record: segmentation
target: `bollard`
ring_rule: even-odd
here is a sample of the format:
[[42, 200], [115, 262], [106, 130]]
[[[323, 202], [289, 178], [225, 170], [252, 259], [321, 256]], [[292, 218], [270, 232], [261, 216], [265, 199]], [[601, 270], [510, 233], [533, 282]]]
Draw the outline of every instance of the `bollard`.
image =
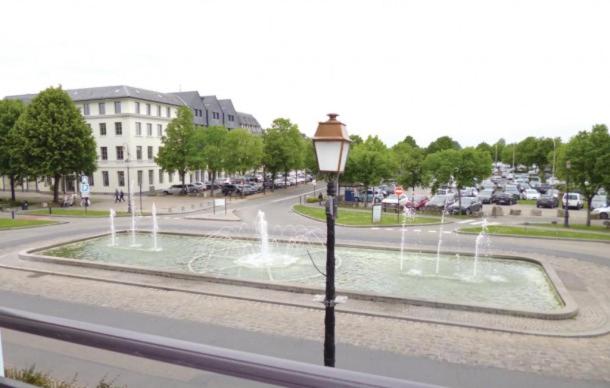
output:
[[11, 217], [14, 221], [15, 217], [15, 211], [13, 210], [11, 210]]

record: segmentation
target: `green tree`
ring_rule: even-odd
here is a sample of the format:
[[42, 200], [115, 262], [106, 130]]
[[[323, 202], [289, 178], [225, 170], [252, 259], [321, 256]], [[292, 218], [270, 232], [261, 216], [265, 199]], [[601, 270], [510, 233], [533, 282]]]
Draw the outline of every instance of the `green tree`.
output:
[[423, 168], [423, 163], [425, 156], [424, 151], [418, 147], [411, 145], [414, 144], [406, 139], [405, 140], [395, 145], [392, 149], [397, 168], [397, 182], [406, 188], [412, 187], [414, 193], [416, 187], [420, 187], [426, 184], [425, 176]]
[[217, 176], [227, 165], [227, 158], [226, 158], [228, 131], [225, 127], [219, 126], [213, 126], [206, 128], [198, 128], [194, 137], [191, 155], [191, 164], [193, 168], [202, 169], [207, 169], [208, 175], [212, 181], [212, 189], [211, 193], [213, 197], [215, 192], [214, 187]]
[[285, 185], [287, 183], [288, 174], [291, 170], [303, 168], [305, 164], [305, 159], [306, 143], [296, 124], [293, 124], [289, 119], [279, 118], [274, 120], [271, 127], [265, 131], [264, 138], [264, 150], [263, 163], [267, 171], [271, 172], [273, 181], [278, 172], [284, 172]]
[[487, 152], [492, 160], [495, 156], [495, 151], [493, 147], [487, 143], [485, 142], [480, 142], [476, 147], [477, 150]]
[[315, 152], [315, 148], [312, 139], [306, 139], [304, 142], [304, 149], [305, 147], [304, 156], [304, 164], [306, 169], [310, 171], [313, 176], [318, 175], [319, 169]]
[[[563, 179], [569, 179], [570, 187], [576, 187], [584, 197], [588, 203], [587, 214], [587, 226], [590, 226], [590, 219], [591, 203], [593, 196], [595, 196], [600, 188], [610, 186], [608, 175], [610, 171], [610, 136], [608, 132], [608, 128], [604, 124], [593, 126], [592, 131], [581, 131], [562, 147], [558, 156], [557, 165], [557, 171], [559, 176]], [[570, 160], [571, 168], [567, 169], [565, 163]]]
[[518, 158], [521, 156], [518, 149], [518, 146], [515, 142], [510, 144], [506, 144], [502, 149], [502, 151], [499, 155], [499, 159], [498, 160], [506, 164], [513, 165], [513, 158], [516, 165], [524, 163], [522, 159]]
[[492, 145], [494, 152], [492, 156], [493, 161], [496, 162], [501, 160], [501, 156], [503, 153], [505, 146], [506, 148], [506, 143], [505, 139], [501, 138], [498, 141]]
[[544, 173], [545, 167], [549, 164], [548, 155], [553, 149], [553, 140], [550, 138], [537, 138], [529, 136], [517, 144], [516, 152], [519, 156], [519, 161], [529, 167], [534, 166], [534, 165], [538, 168], [538, 172], [541, 178], [544, 179]]
[[361, 183], [365, 186], [365, 193], [367, 193], [369, 187], [379, 184], [382, 179], [391, 177], [396, 170], [396, 165], [392, 154], [381, 140], [376, 136], [368, 136], [364, 143], [356, 146], [349, 153], [346, 167], [347, 179]]
[[459, 150], [461, 148], [460, 144], [449, 136], [443, 136], [438, 138], [429, 144], [426, 150], [426, 154], [430, 154], [444, 150], [451, 149]]
[[170, 173], [177, 171], [183, 186], [183, 192], [186, 193], [185, 178], [186, 172], [193, 166], [192, 155], [195, 132], [195, 126], [193, 123], [193, 116], [190, 109], [184, 106], [179, 108], [177, 117], [173, 119], [168, 125], [166, 130], [166, 134], [162, 139], [162, 145], [155, 160], [158, 165]]
[[434, 180], [437, 188], [439, 184], [446, 184], [452, 181], [455, 183], [458, 194], [458, 202], [461, 209], [461, 190], [466, 187], [473, 186], [479, 181], [487, 177], [491, 172], [492, 160], [488, 153], [471, 147], [460, 150], [444, 150], [427, 156], [424, 162], [424, 168]]
[[354, 146], [358, 145], [363, 143], [364, 141], [361, 136], [360, 136], [356, 134], [351, 134], [353, 135], [349, 135], [351, 141], [351, 145]]
[[91, 130], [67, 93], [60, 88], [51, 87], [38, 94], [27, 107], [17, 122], [14, 150], [22, 170], [27, 172], [29, 176], [49, 176], [54, 178], [53, 189], [54, 202], [58, 202], [59, 181], [62, 175], [77, 173], [91, 174], [96, 168], [96, 144]]
[[25, 108], [22, 102], [18, 100], [0, 100], [0, 176], [8, 176], [10, 181], [11, 193], [11, 199], [15, 202], [15, 180], [20, 177], [22, 171], [21, 167], [13, 157], [15, 144], [17, 133], [15, 129], [15, 125], [20, 116], [24, 112]]
[[412, 147], [415, 148], [420, 148], [417, 144], [415, 139], [412, 136], [408, 135], [402, 141], [401, 143], [406, 143]]
[[[228, 132], [225, 147], [225, 171], [229, 173], [233, 173], [237, 172], [244, 176], [247, 171], [258, 168], [262, 162], [263, 148], [262, 137], [252, 134], [248, 129], [238, 128]], [[243, 197], [243, 189], [242, 194]]]

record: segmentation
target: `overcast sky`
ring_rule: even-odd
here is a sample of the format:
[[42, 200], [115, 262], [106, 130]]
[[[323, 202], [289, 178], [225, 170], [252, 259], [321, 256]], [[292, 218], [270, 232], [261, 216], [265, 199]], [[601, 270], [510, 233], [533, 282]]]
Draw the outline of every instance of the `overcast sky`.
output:
[[0, 95], [31, 93], [55, 84], [70, 88], [125, 84], [164, 92], [193, 90], [232, 99], [238, 110], [254, 114], [265, 128], [277, 117], [287, 117], [297, 123], [304, 134], [313, 135], [318, 121], [325, 120], [327, 112], [338, 112], [352, 134], [377, 134], [390, 146], [410, 134], [423, 146], [441, 135], [451, 135], [463, 145], [475, 145], [481, 141], [494, 142], [501, 136], [512, 142], [530, 135], [568, 137], [597, 123], [610, 124], [610, 1], [573, 0], [477, 1], [227, 1], [53, 1], [3, 1], [0, 28]]

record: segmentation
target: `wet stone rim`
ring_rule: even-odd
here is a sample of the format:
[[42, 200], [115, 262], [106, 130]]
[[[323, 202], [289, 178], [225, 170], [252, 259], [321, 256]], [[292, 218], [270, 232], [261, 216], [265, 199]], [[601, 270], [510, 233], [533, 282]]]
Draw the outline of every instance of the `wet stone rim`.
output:
[[[578, 306], [555, 271], [546, 260], [522, 256], [502, 255], [494, 254], [494, 257], [501, 259], [525, 261], [540, 265], [553, 286], [557, 296], [564, 306], [552, 312], [544, 312], [520, 309], [507, 309], [477, 304], [461, 304], [422, 299], [397, 297], [373, 293], [367, 294], [341, 290], [340, 294], [352, 299], [396, 303], [419, 306], [506, 315], [539, 319], [558, 320], [574, 318], [578, 313]], [[29, 249], [19, 252], [18, 257], [23, 260], [44, 262], [88, 268], [92, 268], [190, 280], [204, 281], [217, 283], [315, 295], [323, 293], [323, 289], [278, 283], [268, 283], [224, 277], [219, 277], [175, 271], [160, 270], [128, 265], [103, 263], [77, 259], [62, 258], [40, 254], [40, 252], [65, 245], [108, 236], [110, 233], [100, 233], [77, 239], [58, 242], [50, 245]], [[338, 247], [369, 249], [375, 249], [387, 251], [400, 251], [396, 248], [357, 244], [344, 244], [336, 243]], [[218, 238], [218, 236], [205, 234], [163, 232], [158, 234], [199, 237]], [[235, 238], [256, 241], [256, 237], [235, 235]], [[437, 253], [430, 250], [416, 250], [422, 253]], [[116, 231], [117, 234], [128, 234], [129, 230]], [[136, 233], [149, 233], [149, 230], [137, 230]], [[287, 243], [286, 240], [279, 239], [276, 241]], [[455, 252], [442, 252], [446, 254], [455, 254]]]

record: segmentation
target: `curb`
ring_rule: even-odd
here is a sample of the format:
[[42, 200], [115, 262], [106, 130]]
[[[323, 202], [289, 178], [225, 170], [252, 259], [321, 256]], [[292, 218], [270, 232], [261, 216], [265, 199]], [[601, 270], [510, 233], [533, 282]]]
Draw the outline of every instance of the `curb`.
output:
[[54, 221], [54, 219], [51, 223], [47, 224], [36, 225], [28, 226], [16, 227], [4, 228], [0, 228], [0, 232], [7, 231], [11, 231], [25, 229], [31, 229], [44, 227], [55, 226], [69, 223], [69, 221]]
[[[507, 234], [488, 233], [489, 236], [514, 238], [531, 239], [551, 240], [560, 241], [583, 242], [593, 243], [597, 243], [610, 244], [610, 240], [583, 239], [569, 238], [554, 237], [542, 236], [535, 237], [531, 236], [526, 236]], [[479, 233], [473, 232], [465, 232], [458, 230], [453, 232], [457, 234], [468, 235], [476, 235]]]
[[[338, 226], [350, 228], [377, 228], [382, 227], [395, 228], [399, 228], [403, 227], [402, 224], [393, 224], [385, 225], [381, 224], [375, 225], [348, 225], [335, 222], [335, 225]], [[424, 223], [412, 224], [404, 225], [406, 227], [422, 227], [427, 226], [442, 225], [451, 224], [456, 221], [446, 221], [443, 223], [439, 222], [429, 223]], [[293, 213], [298, 215], [320, 223], [325, 223], [325, 221], [296, 211], [293, 206], [291, 210]]]

